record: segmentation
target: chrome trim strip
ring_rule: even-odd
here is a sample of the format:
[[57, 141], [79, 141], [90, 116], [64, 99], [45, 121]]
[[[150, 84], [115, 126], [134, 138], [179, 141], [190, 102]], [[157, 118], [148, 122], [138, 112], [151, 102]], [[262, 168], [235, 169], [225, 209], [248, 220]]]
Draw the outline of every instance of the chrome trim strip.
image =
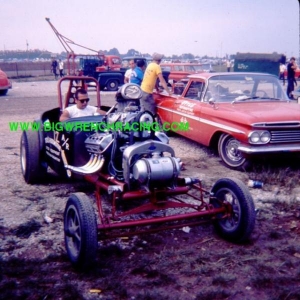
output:
[[271, 130], [276, 130], [275, 127], [278, 127], [282, 129], [287, 128], [295, 128], [300, 127], [300, 121], [298, 120], [292, 121], [294, 120], [289, 120], [291, 121], [287, 121], [277, 122], [279, 121], [273, 122], [265, 122], [255, 123], [251, 124], [251, 126], [256, 127], [262, 127], [267, 128]]
[[238, 150], [244, 153], [251, 154], [264, 153], [283, 152], [300, 152], [300, 145], [299, 143], [295, 144], [281, 145], [267, 145], [254, 147], [249, 145], [241, 144], [238, 146]]
[[234, 132], [240, 134], [245, 134], [245, 132], [232, 127], [228, 126], [218, 123], [210, 121], [209, 120], [197, 117], [184, 113], [172, 110], [158, 105], [157, 107], [163, 110], [170, 112], [174, 114], [178, 114], [178, 115], [190, 118], [201, 123], [207, 124], [217, 128]]

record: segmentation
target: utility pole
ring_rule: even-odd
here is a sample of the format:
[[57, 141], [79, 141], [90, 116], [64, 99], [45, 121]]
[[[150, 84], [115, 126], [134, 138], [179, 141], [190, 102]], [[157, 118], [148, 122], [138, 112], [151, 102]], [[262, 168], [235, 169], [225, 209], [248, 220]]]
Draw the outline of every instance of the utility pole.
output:
[[26, 42], [26, 47], [27, 51], [26, 49], [27, 53], [27, 60], [29, 60], [29, 56], [28, 47], [29, 45], [27, 39]]

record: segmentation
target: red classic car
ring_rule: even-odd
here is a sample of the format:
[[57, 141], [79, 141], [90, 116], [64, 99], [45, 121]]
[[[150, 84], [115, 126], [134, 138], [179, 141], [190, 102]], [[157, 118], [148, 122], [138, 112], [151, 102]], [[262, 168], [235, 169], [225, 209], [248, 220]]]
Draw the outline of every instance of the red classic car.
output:
[[8, 78], [6, 74], [1, 70], [0, 71], [0, 95], [6, 95], [9, 88], [10, 89], [12, 87], [11, 83]]
[[[295, 79], [297, 80], [298, 79], [299, 81], [300, 77], [300, 68], [297, 68], [295, 71]], [[284, 75], [286, 79], [287, 77], [287, 70], [285, 70]]]
[[206, 64], [188, 63], [161, 63], [160, 65], [162, 70], [165, 71], [169, 71], [170, 73], [168, 79], [169, 83], [171, 84], [181, 80], [187, 77], [188, 75], [197, 73], [208, 72], [212, 72], [212, 68], [210, 64]]
[[230, 168], [239, 169], [244, 167], [251, 155], [286, 152], [300, 152], [300, 105], [288, 99], [277, 77], [269, 74], [259, 73], [205, 73], [190, 75], [185, 83], [177, 83], [174, 87], [174, 94], [170, 96], [163, 92], [155, 92], [154, 96], [158, 110], [158, 119], [162, 124], [166, 122], [188, 123], [188, 129], [176, 132], [204, 145], [216, 148], [223, 162]]

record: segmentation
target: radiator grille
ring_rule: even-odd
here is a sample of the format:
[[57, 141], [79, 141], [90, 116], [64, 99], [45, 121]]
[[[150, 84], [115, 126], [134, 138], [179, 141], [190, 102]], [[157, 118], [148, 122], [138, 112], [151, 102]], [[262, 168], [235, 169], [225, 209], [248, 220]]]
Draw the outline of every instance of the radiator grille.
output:
[[274, 130], [270, 131], [271, 135], [271, 139], [270, 143], [295, 143], [299, 142], [300, 144], [300, 129], [296, 129], [298, 130]]

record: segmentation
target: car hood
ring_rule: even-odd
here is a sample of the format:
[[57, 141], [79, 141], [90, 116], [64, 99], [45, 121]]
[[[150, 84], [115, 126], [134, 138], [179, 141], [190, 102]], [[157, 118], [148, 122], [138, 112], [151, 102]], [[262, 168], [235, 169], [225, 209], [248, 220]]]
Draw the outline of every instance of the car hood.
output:
[[254, 123], [277, 122], [296, 121], [300, 121], [300, 105], [294, 102], [276, 101], [270, 102], [254, 102], [249, 103], [241, 102], [237, 102], [232, 104], [226, 103], [215, 103], [218, 107], [218, 115], [223, 119], [228, 119], [232, 121], [233, 117], [236, 122], [248, 123], [250, 125]]

